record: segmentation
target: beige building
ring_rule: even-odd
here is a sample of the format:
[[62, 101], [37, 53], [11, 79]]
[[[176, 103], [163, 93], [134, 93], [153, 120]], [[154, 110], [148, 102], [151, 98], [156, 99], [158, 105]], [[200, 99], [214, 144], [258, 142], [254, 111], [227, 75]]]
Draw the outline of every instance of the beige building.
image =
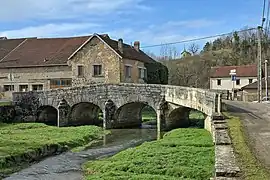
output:
[[[211, 68], [210, 81], [210, 89], [219, 90], [232, 90], [233, 86], [235, 90], [239, 90], [243, 87], [249, 84], [253, 83], [257, 81], [257, 69], [256, 65], [244, 65], [242, 66], [225, 66], [213, 67]], [[231, 78], [230, 71], [234, 69], [236, 70], [236, 80], [232, 82], [232, 76]]]
[[10, 39], [4, 38], [0, 40], [0, 98], [9, 98], [12, 91], [34, 91], [65, 87], [85, 85], [95, 83], [145, 83], [147, 75], [145, 63], [157, 63], [140, 49], [140, 44], [137, 40], [133, 46], [125, 44], [122, 39], [117, 40], [112, 40], [107, 34], [101, 35], [95, 34], [90, 36], [59, 38], [32, 38]]
[[[240, 92], [242, 96], [242, 100], [245, 101], [257, 101], [258, 99], [258, 81], [255, 82], [250, 84], [249, 84], [243, 87], [242, 87]], [[265, 78], [266, 77], [262, 78], [262, 98], [265, 98], [266, 94], [266, 87]], [[268, 77], [267, 80], [267, 89], [269, 93], [270, 86], [270, 77]], [[269, 94], [268, 92], [267, 95], [269, 98]]]

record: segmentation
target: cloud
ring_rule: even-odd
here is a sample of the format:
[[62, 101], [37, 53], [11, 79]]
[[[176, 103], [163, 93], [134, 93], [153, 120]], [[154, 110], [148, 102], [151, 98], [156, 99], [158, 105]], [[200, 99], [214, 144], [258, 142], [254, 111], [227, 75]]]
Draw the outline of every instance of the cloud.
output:
[[222, 21], [216, 21], [204, 19], [195, 19], [197, 20], [193, 20], [177, 21], [168, 21], [170, 22], [166, 23], [166, 27], [177, 27], [194, 28], [203, 28], [208, 27], [206, 28], [223, 23]]
[[47, 0], [43, 1], [31, 0], [6, 0], [1, 2], [0, 11], [0, 21], [18, 21], [22, 20], [43, 19], [63, 19], [83, 17], [86, 15], [104, 16], [117, 11], [121, 12], [127, 12], [132, 9], [143, 10], [150, 9], [142, 4], [143, 0], [64, 0]]
[[180, 41], [203, 37], [207, 35], [206, 34], [201, 32], [202, 31], [196, 32], [196, 30], [192, 36], [192, 31], [189, 30], [207, 28], [212, 27], [212, 26], [223, 23], [222, 21], [216, 21], [204, 19], [193, 19], [195, 20], [183, 21], [170, 21], [162, 24], [152, 24], [142, 30], [141, 31], [141, 27], [136, 28], [132, 28], [128, 27], [129, 28], [115, 29], [116, 30], [105, 32], [111, 35], [112, 37], [119, 38], [119, 37], [126, 38], [128, 42], [136, 40], [141, 40], [145, 45], [158, 44]]
[[88, 23], [63, 23], [61, 24], [47, 24], [39, 26], [27, 27], [21, 29], [5, 31], [4, 32], [0, 32], [0, 36], [7, 36], [8, 38], [27, 37], [55, 37], [62, 36], [60, 37], [67, 36], [71, 36], [80, 34], [91, 30], [92, 29], [91, 33], [95, 32], [94, 30], [102, 26], [98, 25], [100, 24]]

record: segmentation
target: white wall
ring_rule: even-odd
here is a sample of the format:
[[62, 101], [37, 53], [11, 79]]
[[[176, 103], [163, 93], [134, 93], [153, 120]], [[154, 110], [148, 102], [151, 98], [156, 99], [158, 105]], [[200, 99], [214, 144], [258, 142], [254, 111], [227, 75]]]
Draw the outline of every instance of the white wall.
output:
[[[231, 77], [226, 77], [222, 78], [210, 78], [210, 89], [225, 90], [231, 90], [232, 88], [232, 82]], [[234, 87], [235, 89], [239, 89], [249, 84], [249, 79], [253, 79], [253, 81], [251, 82], [253, 82], [257, 81], [257, 77], [237, 77], [237, 79], [240, 79], [240, 84], [238, 85], [236, 85], [236, 81], [234, 81]], [[220, 79], [221, 81], [221, 85], [217, 85], [217, 80]]]

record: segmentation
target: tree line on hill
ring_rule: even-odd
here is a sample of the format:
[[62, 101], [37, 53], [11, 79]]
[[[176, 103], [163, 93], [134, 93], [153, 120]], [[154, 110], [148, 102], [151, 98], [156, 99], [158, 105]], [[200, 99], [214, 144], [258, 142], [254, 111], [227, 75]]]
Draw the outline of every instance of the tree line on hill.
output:
[[[255, 64], [257, 60], [258, 50], [258, 39], [257, 30], [247, 30], [247, 28], [243, 28], [247, 31], [238, 32], [234, 32], [228, 35], [220, 37], [212, 41], [207, 41], [204, 46], [200, 51], [200, 47], [194, 43], [189, 46], [186, 51], [187, 51], [189, 55], [184, 57], [179, 58], [180, 53], [175, 47], [167, 45], [168, 46], [162, 46], [160, 51], [160, 55], [156, 56], [152, 53], [148, 53], [150, 56], [164, 64], [168, 69], [168, 84], [184, 86], [203, 88], [209, 88], [209, 79], [211, 67], [216, 66], [241, 65]], [[264, 31], [262, 37], [262, 58], [263, 62], [265, 59], [270, 57], [270, 35], [269, 31]]]

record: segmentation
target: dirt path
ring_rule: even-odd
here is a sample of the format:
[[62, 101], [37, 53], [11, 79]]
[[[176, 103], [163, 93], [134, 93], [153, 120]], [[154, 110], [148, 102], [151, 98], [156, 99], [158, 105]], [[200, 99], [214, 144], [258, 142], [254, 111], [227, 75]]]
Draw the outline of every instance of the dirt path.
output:
[[255, 155], [263, 164], [269, 171], [270, 169], [270, 104], [266, 104], [250, 103], [234, 101], [224, 101], [227, 105], [229, 111], [233, 113], [233, 115], [240, 117], [246, 129], [248, 137], [250, 141], [249, 144], [255, 154]]

